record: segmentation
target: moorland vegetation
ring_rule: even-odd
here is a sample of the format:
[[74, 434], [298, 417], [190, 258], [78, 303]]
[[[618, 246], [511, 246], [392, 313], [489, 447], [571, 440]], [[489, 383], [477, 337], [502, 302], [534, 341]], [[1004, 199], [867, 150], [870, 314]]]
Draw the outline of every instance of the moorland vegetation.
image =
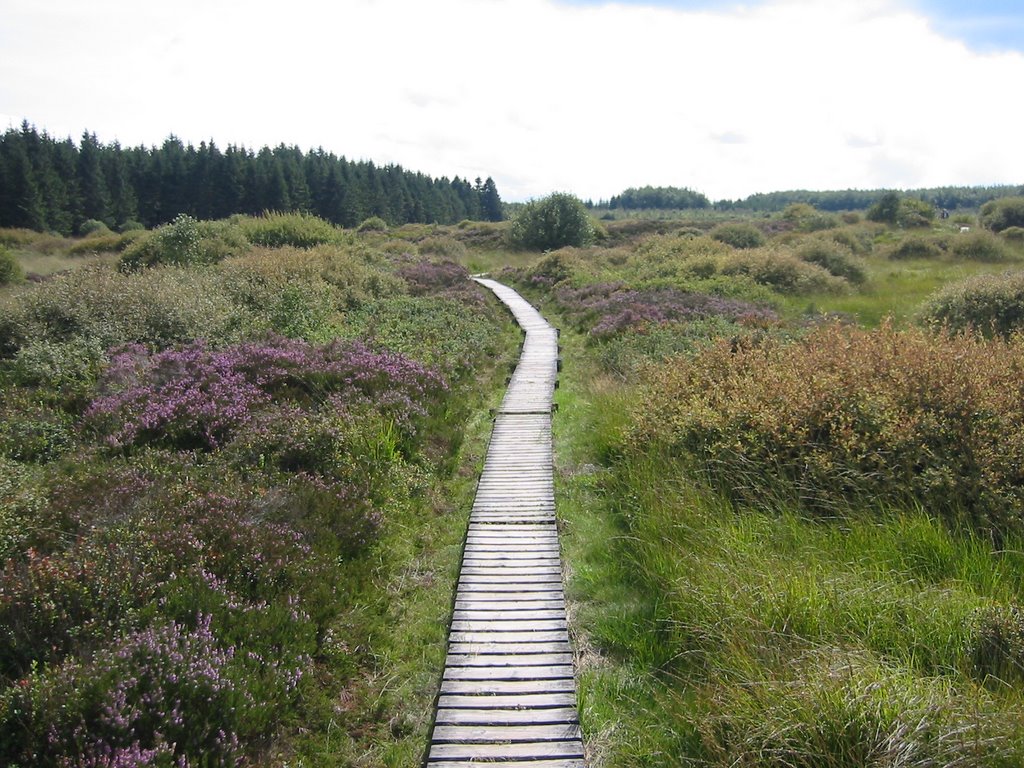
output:
[[444, 652], [444, 629], [486, 413], [518, 339], [504, 313], [466, 278], [484, 269], [513, 284], [561, 327], [566, 360], [556, 421], [557, 480], [585, 738], [592, 766], [711, 766], [1020, 765], [1024, 741], [1024, 411], [1021, 288], [1024, 254], [1012, 197], [945, 220], [916, 195], [874, 200], [856, 210], [827, 210], [798, 199], [771, 213], [678, 212], [671, 217], [589, 220], [582, 202], [563, 194], [519, 207], [512, 222], [396, 226], [379, 217], [344, 230], [308, 213], [240, 215], [213, 221], [182, 215], [151, 230], [95, 228], [72, 240], [22, 229], [0, 230], [12, 267], [0, 294], [0, 550], [0, 759], [14, 765], [336, 764], [413, 766], [421, 760]]

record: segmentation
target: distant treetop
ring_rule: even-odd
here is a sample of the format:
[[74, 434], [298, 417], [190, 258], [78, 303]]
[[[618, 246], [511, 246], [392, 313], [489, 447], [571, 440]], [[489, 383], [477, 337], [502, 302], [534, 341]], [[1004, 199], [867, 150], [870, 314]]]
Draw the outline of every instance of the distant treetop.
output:
[[613, 209], [700, 209], [710, 207], [711, 201], [703, 194], [686, 188], [645, 186], [641, 188], [630, 188], [611, 198], [607, 203], [607, 207]]

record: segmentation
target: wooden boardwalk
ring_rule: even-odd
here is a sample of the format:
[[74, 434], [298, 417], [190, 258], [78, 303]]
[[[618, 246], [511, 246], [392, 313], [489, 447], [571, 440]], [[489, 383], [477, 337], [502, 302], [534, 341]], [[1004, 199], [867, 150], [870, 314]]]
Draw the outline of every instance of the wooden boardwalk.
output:
[[584, 768], [583, 749], [577, 714], [573, 658], [568, 638], [554, 508], [551, 424], [552, 398], [557, 372], [557, 332], [516, 292], [492, 280], [478, 279], [508, 306], [527, 333], [520, 360], [494, 422], [493, 432], [472, 512], [458, 585], [444, 673], [427, 762], [428, 768], [458, 768], [490, 762], [505, 768]]

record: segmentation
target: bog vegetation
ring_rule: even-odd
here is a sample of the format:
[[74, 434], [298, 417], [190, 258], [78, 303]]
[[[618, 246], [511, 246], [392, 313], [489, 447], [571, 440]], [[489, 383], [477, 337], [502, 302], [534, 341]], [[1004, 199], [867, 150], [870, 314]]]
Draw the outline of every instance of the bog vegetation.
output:
[[[354, 761], [362, 754], [390, 764], [411, 764], [424, 741], [443, 648], [443, 626], [462, 517], [451, 512], [467, 429], [492, 388], [491, 372], [514, 354], [505, 319], [456, 264], [421, 255], [411, 238], [378, 243], [310, 216], [281, 214], [210, 223], [182, 217], [132, 239], [101, 237], [112, 258], [7, 288], [0, 330], [0, 761], [9, 766], [232, 765], [265, 761]], [[50, 248], [46, 237], [8, 230], [14, 252], [32, 264], [34, 246]], [[437, 647], [433, 666], [423, 663], [422, 646]], [[394, 692], [377, 675], [405, 679]]]
[[[517, 287], [561, 327], [566, 361], [556, 421], [559, 514], [563, 517], [584, 732], [592, 766], [715, 766], [1018, 765], [1024, 762], [1024, 313], [1021, 309], [1024, 250], [1013, 196], [943, 218], [929, 197], [880, 193], [857, 207], [772, 196], [772, 212], [738, 215], [701, 209], [666, 217], [594, 220], [576, 198], [558, 194], [521, 207], [511, 223], [410, 224], [371, 216], [344, 230], [307, 212], [204, 220], [185, 213], [153, 229], [116, 232], [97, 219], [75, 240], [18, 229], [0, 230], [8, 266], [0, 316], [0, 762], [21, 766], [266, 764], [412, 765], [421, 760], [444, 652], [444, 630], [473, 472], [467, 465], [487, 420], [478, 417], [515, 351], [507, 317], [466, 277], [487, 268]], [[671, 197], [671, 190], [629, 190], [636, 200]]]

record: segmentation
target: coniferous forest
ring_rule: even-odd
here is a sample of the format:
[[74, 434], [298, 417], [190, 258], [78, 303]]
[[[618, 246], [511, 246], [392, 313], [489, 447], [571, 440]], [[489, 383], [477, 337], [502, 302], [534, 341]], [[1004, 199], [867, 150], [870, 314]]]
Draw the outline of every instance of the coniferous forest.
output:
[[256, 151], [231, 144], [222, 150], [212, 140], [195, 146], [170, 135], [160, 147], [123, 147], [118, 143], [102, 144], [93, 133], [85, 132], [77, 144], [71, 138], [57, 139], [25, 122], [18, 129], [10, 128], [0, 138], [0, 227], [18, 227], [69, 234], [78, 233], [84, 221], [102, 221], [111, 228], [154, 227], [185, 213], [199, 219], [221, 219], [236, 213], [255, 214], [265, 211], [305, 211], [348, 228], [376, 215], [390, 224], [419, 223], [454, 223], [464, 219], [497, 221], [502, 219], [502, 205], [494, 180], [437, 179], [393, 165], [379, 166], [369, 161], [352, 161], [321, 149], [303, 153], [297, 146], [264, 147]]

